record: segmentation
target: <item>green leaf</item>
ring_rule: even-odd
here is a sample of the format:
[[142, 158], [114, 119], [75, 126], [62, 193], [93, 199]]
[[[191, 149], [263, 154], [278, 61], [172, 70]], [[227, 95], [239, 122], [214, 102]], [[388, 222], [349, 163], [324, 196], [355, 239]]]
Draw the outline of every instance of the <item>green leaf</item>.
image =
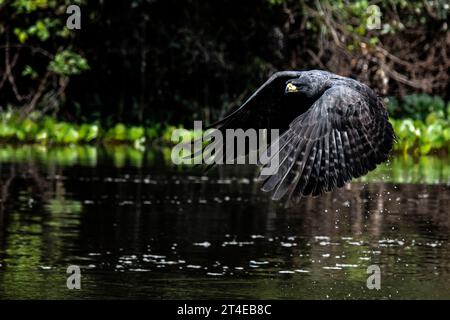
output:
[[57, 74], [67, 76], [79, 74], [89, 69], [89, 64], [88, 66], [87, 60], [78, 54], [67, 50], [65, 50], [55, 55], [53, 59], [49, 64], [49, 70]]

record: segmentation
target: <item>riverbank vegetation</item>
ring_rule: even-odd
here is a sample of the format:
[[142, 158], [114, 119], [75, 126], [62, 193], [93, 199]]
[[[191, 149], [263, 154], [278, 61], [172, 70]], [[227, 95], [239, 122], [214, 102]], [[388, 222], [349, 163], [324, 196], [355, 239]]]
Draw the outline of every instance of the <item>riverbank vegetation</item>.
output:
[[[140, 148], [151, 145], [169, 145], [172, 131], [180, 127], [191, 128], [194, 119], [210, 123], [222, 116], [228, 110], [238, 105], [274, 71], [292, 69], [324, 69], [360, 80], [375, 89], [380, 96], [389, 97], [387, 103], [398, 138], [395, 148], [398, 153], [421, 154], [449, 151], [449, 94], [450, 42], [448, 28], [449, 5], [444, 1], [377, 1], [374, 7], [367, 0], [340, 1], [252, 0], [238, 6], [231, 0], [222, 0], [200, 4], [195, 0], [108, 2], [25, 0], [0, 1], [0, 144], [68, 145], [127, 144]], [[79, 5], [81, 12], [81, 30], [71, 30], [66, 27], [68, 5]]]
[[440, 97], [423, 94], [415, 94], [399, 99], [393, 98], [389, 99], [388, 108], [393, 126], [397, 136], [398, 140], [394, 147], [399, 152], [417, 154], [428, 154], [432, 152], [442, 153], [446, 153], [450, 152], [450, 102], [446, 103]]
[[147, 144], [159, 145], [161, 144], [170, 145], [173, 130], [182, 126], [163, 125], [156, 123], [148, 127], [133, 125], [127, 126], [121, 122], [109, 127], [103, 125], [98, 121], [79, 124], [58, 120], [49, 116], [43, 116], [38, 113], [33, 113], [24, 118], [21, 114], [11, 110], [0, 114], [0, 143], [7, 144], [39, 144], [43, 145], [98, 144], [130, 144], [137, 147], [141, 147]]
[[[183, 124], [173, 125], [155, 123], [149, 126], [127, 125], [120, 123], [110, 126], [102, 125], [100, 121], [79, 124], [56, 120], [52, 117], [42, 115], [34, 113], [25, 118], [15, 111], [10, 110], [0, 114], [0, 143], [5, 144], [72, 145], [97, 144], [114, 145], [123, 144], [131, 145], [137, 148], [142, 148], [146, 146], [169, 146], [173, 144], [172, 133], [174, 129], [183, 128]], [[394, 147], [396, 151], [406, 154], [424, 155], [433, 152], [441, 152], [446, 153], [450, 151], [450, 102], [446, 103], [442, 98], [425, 94], [407, 95], [400, 99], [393, 97], [386, 102], [398, 140]], [[188, 125], [187, 130], [192, 129]]]

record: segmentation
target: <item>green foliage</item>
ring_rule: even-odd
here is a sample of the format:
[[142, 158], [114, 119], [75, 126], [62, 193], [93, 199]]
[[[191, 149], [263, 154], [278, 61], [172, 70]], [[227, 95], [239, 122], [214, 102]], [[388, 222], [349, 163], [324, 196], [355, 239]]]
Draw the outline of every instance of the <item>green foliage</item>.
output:
[[63, 52], [57, 53], [53, 59], [49, 64], [49, 69], [55, 73], [60, 75], [69, 76], [79, 74], [89, 69], [88, 65], [87, 60], [78, 54], [68, 50], [64, 50]]
[[13, 1], [12, 6], [16, 8], [18, 13], [30, 13], [35, 11], [39, 9], [45, 9], [49, 7], [53, 7], [52, 4], [55, 1], [39, 0], [17, 0]]
[[[142, 126], [127, 126], [120, 122], [109, 128], [103, 128], [97, 123], [84, 123], [80, 125], [59, 121], [47, 116], [43, 117], [36, 113], [24, 119], [16, 112], [8, 111], [0, 114], [0, 142], [51, 144], [67, 145], [74, 144], [90, 144], [95, 143], [118, 144], [129, 144], [139, 148], [143, 147], [146, 143], [159, 143], [165, 145], [173, 145], [172, 136], [173, 130], [182, 128], [182, 126], [163, 125], [155, 123], [146, 127]], [[436, 150], [443, 150], [450, 151], [450, 103], [446, 105], [441, 98], [421, 94], [417, 95], [406, 96], [401, 99], [390, 99], [388, 105], [391, 116], [390, 120], [396, 133], [398, 141], [393, 147], [397, 152], [419, 154], [428, 154]], [[195, 132], [191, 130], [185, 130], [185, 138], [192, 139], [199, 136], [200, 132]]]
[[398, 142], [394, 148], [398, 151], [405, 153], [428, 154], [434, 150], [450, 150], [450, 102], [446, 105], [443, 99], [439, 97], [422, 94], [414, 94], [398, 99], [394, 98], [390, 98], [387, 107], [390, 115], [390, 119], [398, 138]]
[[17, 37], [20, 43], [25, 43], [28, 39], [30, 37], [34, 36], [42, 42], [44, 42], [50, 38], [52, 33], [56, 33], [57, 28], [60, 24], [59, 20], [48, 18], [43, 18], [45, 19], [40, 19], [26, 29], [22, 29], [18, 27], [14, 28], [14, 33]]
[[121, 142], [126, 140], [127, 136], [127, 130], [124, 124], [120, 123], [118, 123], [113, 127], [108, 130], [106, 134], [106, 139], [113, 141], [116, 141]]
[[89, 143], [96, 140], [99, 134], [99, 126], [96, 124], [82, 124], [79, 128], [79, 132], [80, 138], [84, 141]]
[[[110, 144], [129, 144], [141, 149], [146, 143], [159, 143], [165, 145], [172, 145], [172, 131], [183, 127], [181, 126], [162, 125], [155, 123], [146, 127], [142, 126], [127, 126], [120, 122], [109, 128], [103, 128], [97, 123], [84, 123], [80, 125], [59, 121], [47, 116], [43, 117], [36, 113], [24, 119], [16, 112], [8, 111], [0, 114], [0, 142], [51, 144], [61, 145], [103, 143]], [[436, 150], [443, 150], [450, 151], [450, 103], [446, 105], [441, 98], [421, 94], [417, 95], [406, 96], [400, 99], [390, 99], [388, 105], [391, 116], [390, 120], [396, 133], [398, 141], [393, 147], [397, 152], [419, 154], [428, 154]], [[195, 132], [191, 130], [185, 130], [186, 138], [192, 139], [199, 136], [200, 132]]]
[[[10, 55], [15, 57], [19, 63], [6, 60], [6, 70], [9, 70], [9, 80], [14, 83], [13, 89], [6, 85], [0, 88], [5, 95], [7, 104], [22, 107], [28, 111], [36, 110], [40, 107], [47, 108], [49, 103], [57, 107], [65, 100], [64, 91], [71, 76], [78, 75], [89, 69], [87, 59], [79, 54], [79, 49], [72, 44], [77, 32], [70, 32], [66, 27], [66, 8], [72, 4], [85, 4], [84, 0], [14, 0], [0, 2], [2, 16], [8, 19], [0, 19], [0, 55], [7, 49]], [[5, 69], [0, 68], [0, 75]]]
[[[379, 43], [381, 36], [389, 34], [394, 34], [404, 30], [407, 28], [412, 29], [429, 22], [438, 19], [445, 21], [449, 13], [449, 8], [445, 1], [437, 1], [431, 5], [419, 0], [408, 1], [402, 0], [393, 0], [395, 1], [384, 0], [375, 2], [366, 0], [357, 0], [351, 1], [341, 0], [325, 1], [314, 2], [300, 2], [302, 7], [300, 11], [306, 16], [309, 27], [306, 28], [314, 31], [321, 30], [326, 33], [331, 33], [331, 27], [328, 21], [323, 21], [327, 18], [331, 18], [346, 31], [345, 35], [348, 46], [353, 50], [361, 48], [360, 43], [375, 45]], [[293, 8], [298, 1], [292, 0], [266, 0], [272, 5], [277, 5], [284, 4]], [[374, 15], [379, 15], [383, 17], [380, 28], [372, 28], [368, 22]], [[396, 12], [401, 11], [401, 16], [397, 13], [394, 15], [389, 14], [393, 10]], [[427, 15], [428, 12], [433, 12], [433, 15]]]
[[424, 122], [420, 120], [406, 119], [390, 119], [391, 122], [397, 135], [398, 141], [394, 146], [395, 150], [405, 153], [411, 152], [415, 154], [427, 154], [434, 150], [444, 149], [450, 152], [450, 123], [448, 119], [443, 119], [439, 118], [428, 122]]
[[172, 126], [163, 126], [158, 124], [150, 127], [134, 126], [128, 127], [121, 122], [110, 128], [103, 128], [97, 123], [84, 123], [79, 125], [62, 121], [58, 121], [51, 117], [47, 116], [42, 117], [37, 112], [28, 117], [23, 119], [20, 114], [11, 110], [6, 112], [0, 113], [0, 143], [17, 143], [24, 144], [35, 143], [45, 145], [55, 145], [90, 144], [94, 143], [117, 144], [130, 144], [136, 147], [141, 147], [147, 142], [152, 142], [163, 143], [167, 145], [171, 144], [172, 131], [178, 127]]
[[440, 97], [427, 95], [428, 94], [411, 94], [399, 99], [393, 97], [389, 99], [388, 110], [391, 117], [397, 118], [405, 118], [405, 117], [414, 119], [424, 121], [430, 116], [438, 118], [444, 118], [448, 116], [448, 112], [450, 109], [450, 101], [446, 107], [444, 100]]
[[37, 72], [30, 66], [28, 65], [26, 65], [22, 73], [22, 76], [26, 77], [30, 77], [32, 79], [36, 79], [38, 76]]

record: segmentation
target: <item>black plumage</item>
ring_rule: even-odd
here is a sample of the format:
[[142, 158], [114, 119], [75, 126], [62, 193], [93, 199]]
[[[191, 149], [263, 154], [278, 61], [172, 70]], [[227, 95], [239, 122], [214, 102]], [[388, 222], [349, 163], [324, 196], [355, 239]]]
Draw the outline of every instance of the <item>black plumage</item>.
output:
[[386, 161], [395, 139], [394, 131], [388, 120], [388, 114], [381, 100], [369, 87], [355, 80], [324, 71], [315, 70], [311, 71], [286, 71], [276, 73], [264, 84], [241, 106], [210, 127], [215, 128], [224, 133], [226, 129], [275, 128], [280, 130], [278, 155], [280, 160], [278, 170], [274, 175], [260, 176], [263, 191], [272, 192], [272, 198], [276, 200], [286, 197], [296, 199], [309, 195], [315, 196], [342, 186], [353, 178], [359, 177], [374, 169], [376, 165]]

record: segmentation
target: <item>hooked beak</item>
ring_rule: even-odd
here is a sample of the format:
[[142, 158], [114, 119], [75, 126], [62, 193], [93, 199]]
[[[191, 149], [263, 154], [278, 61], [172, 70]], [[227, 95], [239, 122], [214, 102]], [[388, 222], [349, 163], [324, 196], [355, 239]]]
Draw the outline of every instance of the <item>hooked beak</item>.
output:
[[295, 93], [300, 91], [298, 87], [291, 83], [288, 83], [286, 87], [286, 92], [289, 93]]

